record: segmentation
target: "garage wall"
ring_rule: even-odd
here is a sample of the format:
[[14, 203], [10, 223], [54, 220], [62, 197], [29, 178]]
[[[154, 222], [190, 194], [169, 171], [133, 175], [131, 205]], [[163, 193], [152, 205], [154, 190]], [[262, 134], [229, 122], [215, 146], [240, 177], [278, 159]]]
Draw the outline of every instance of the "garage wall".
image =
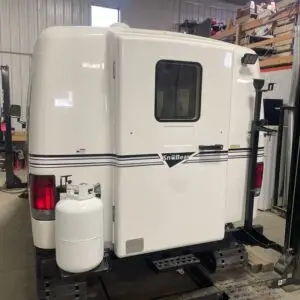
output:
[[192, 19], [202, 21], [208, 17], [214, 17], [221, 21], [225, 21], [230, 17], [234, 17], [238, 6], [215, 0], [134, 0], [91, 0], [91, 5], [97, 5], [120, 9], [122, 22], [126, 23], [132, 27], [167, 30], [173, 30], [175, 24], [183, 21], [186, 19]]
[[261, 73], [262, 78], [270, 82], [271, 82], [275, 83], [274, 90], [266, 94], [266, 98], [283, 99], [285, 104], [288, 104], [288, 99], [289, 101], [291, 87], [292, 77], [292, 69], [287, 69], [283, 70], [275, 71]]
[[42, 30], [49, 26], [58, 25], [72, 25], [89, 24], [90, 14], [90, 7], [88, 1], [75, 0], [0, 0], [0, 64], [6, 64], [10, 67], [11, 81], [11, 103], [22, 105], [22, 118], [25, 119], [27, 98], [27, 93], [31, 56], [36, 39]]
[[188, 1], [181, 1], [179, 9], [180, 13], [179, 14], [179, 21], [182, 22], [186, 19], [192, 19], [200, 21], [204, 20], [208, 17], [212, 17], [217, 19], [218, 21], [222, 21], [226, 22], [228, 18], [235, 18], [237, 6], [230, 4], [214, 0], [215, 1], [204, 0], [192, 1], [186, 0]]
[[[0, 192], [0, 202], [1, 206], [0, 213], [0, 294], [0, 300], [36, 300], [35, 265], [35, 251], [32, 242], [30, 218], [29, 207], [29, 203], [27, 199], [22, 199], [16, 195]], [[0, 184], [3, 185], [5, 180], [3, 173], [0, 176]]]
[[[90, 5], [100, 5], [120, 9], [122, 21], [133, 27], [154, 29], [171, 30], [175, 28], [175, 24], [181, 22], [186, 19], [192, 19], [200, 21], [210, 16], [216, 17], [220, 20], [225, 20], [229, 17], [234, 15], [237, 7], [233, 5], [221, 2], [217, 0], [212, 1], [208, 0], [0, 0], [0, 64], [6, 64], [10, 67], [11, 73], [11, 103], [22, 105], [22, 119], [26, 120], [26, 113], [27, 95], [31, 57], [33, 47], [38, 36], [42, 30], [49, 26], [58, 25], [90, 25]], [[12, 124], [17, 130], [20, 129], [20, 125], [16, 123]]]

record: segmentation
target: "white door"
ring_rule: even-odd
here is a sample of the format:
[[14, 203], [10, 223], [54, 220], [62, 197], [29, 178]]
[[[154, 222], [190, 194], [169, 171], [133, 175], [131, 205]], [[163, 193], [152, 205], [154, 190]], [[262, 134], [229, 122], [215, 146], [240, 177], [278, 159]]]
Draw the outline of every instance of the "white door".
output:
[[232, 52], [219, 48], [208, 42], [193, 39], [184, 41], [176, 38], [166, 39], [152, 37], [139, 37], [126, 35], [119, 37], [120, 55], [116, 60], [117, 112], [116, 141], [116, 152], [119, 162], [115, 174], [115, 203], [116, 209], [115, 232], [115, 251], [119, 257], [208, 242], [222, 239], [224, 235], [225, 217], [226, 174], [227, 170], [232, 70], [231, 68]]

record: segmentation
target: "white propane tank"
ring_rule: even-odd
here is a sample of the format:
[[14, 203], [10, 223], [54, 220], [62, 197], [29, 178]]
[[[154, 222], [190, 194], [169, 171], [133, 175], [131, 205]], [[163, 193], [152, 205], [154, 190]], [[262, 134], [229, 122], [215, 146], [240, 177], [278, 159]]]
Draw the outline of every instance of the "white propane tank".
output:
[[[73, 186], [73, 188], [69, 188], [65, 199], [59, 201], [56, 206], [55, 234], [56, 250], [56, 257], [57, 265], [63, 270], [72, 273], [81, 273], [89, 271], [97, 267], [103, 259], [104, 255], [103, 224], [104, 226], [103, 205], [102, 200], [89, 192], [89, 186], [86, 184], [81, 184], [78, 186]], [[76, 196], [74, 190], [79, 190]]]

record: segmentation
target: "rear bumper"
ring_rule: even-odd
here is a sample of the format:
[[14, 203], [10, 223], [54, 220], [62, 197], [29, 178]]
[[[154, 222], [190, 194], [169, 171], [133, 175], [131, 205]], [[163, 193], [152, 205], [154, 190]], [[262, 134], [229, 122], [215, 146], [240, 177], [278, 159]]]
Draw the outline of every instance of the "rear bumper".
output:
[[36, 248], [36, 278], [39, 279], [43, 280], [47, 279], [50, 280], [58, 278], [58, 269], [56, 263], [55, 254], [55, 250], [52, 249], [50, 250]]
[[33, 218], [31, 218], [33, 237], [34, 246], [41, 249], [55, 249], [55, 221], [40, 221], [36, 220]]

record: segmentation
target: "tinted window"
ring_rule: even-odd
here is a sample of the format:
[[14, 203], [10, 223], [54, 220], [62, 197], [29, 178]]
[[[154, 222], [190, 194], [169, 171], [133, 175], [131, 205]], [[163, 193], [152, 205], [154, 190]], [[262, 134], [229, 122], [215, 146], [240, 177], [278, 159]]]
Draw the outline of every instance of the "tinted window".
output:
[[156, 119], [161, 122], [190, 122], [197, 121], [200, 117], [201, 95], [202, 72], [202, 68], [199, 63], [174, 61], [166, 60], [162, 60], [157, 63], [156, 67], [155, 114]]

